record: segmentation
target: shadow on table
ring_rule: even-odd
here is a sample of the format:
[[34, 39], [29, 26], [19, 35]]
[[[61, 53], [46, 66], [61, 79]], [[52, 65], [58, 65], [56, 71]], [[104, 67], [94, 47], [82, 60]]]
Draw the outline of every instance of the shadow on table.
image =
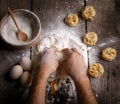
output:
[[115, 2], [115, 6], [116, 10], [119, 14], [120, 16], [120, 0], [114, 0]]

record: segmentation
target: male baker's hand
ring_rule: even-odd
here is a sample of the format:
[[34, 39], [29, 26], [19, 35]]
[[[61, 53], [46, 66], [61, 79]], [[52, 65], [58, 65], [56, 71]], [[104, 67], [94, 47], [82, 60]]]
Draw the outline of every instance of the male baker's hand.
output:
[[62, 66], [64, 71], [67, 73], [65, 74], [67, 74], [73, 78], [73, 80], [77, 80], [78, 78], [82, 79], [86, 77], [87, 77], [86, 65], [85, 64], [83, 57], [77, 50], [77, 49], [74, 48], [70, 49], [67, 48], [61, 51], [65, 52], [64, 53], [68, 58], [63, 62], [63, 66]]
[[57, 60], [55, 58], [55, 52], [59, 51], [58, 50], [57, 48], [53, 47], [51, 48], [45, 48], [43, 54], [41, 58], [40, 65], [40, 72], [47, 77], [57, 69], [59, 64]]

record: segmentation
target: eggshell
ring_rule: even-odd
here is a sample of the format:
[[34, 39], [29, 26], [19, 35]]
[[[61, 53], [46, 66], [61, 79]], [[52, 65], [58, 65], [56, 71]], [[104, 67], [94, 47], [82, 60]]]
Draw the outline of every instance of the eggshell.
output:
[[30, 73], [31, 72], [26, 71], [24, 72], [23, 73], [20, 79], [21, 84], [25, 87], [30, 87], [32, 83], [32, 77]]
[[10, 71], [10, 75], [11, 79], [17, 79], [21, 76], [23, 72], [23, 68], [19, 65], [15, 65]]
[[25, 57], [22, 57], [19, 63], [23, 68], [23, 69], [29, 71], [27, 70], [31, 70], [31, 63], [32, 63], [29, 57], [23, 56]]

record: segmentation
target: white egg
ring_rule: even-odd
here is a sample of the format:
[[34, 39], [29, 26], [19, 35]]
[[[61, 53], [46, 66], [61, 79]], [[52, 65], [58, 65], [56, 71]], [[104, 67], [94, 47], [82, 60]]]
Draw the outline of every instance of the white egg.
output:
[[11, 79], [17, 79], [21, 76], [23, 72], [23, 68], [19, 65], [15, 65], [10, 71], [10, 75]]
[[31, 70], [31, 63], [32, 63], [29, 57], [23, 56], [25, 57], [22, 57], [19, 63], [23, 68], [25, 70]]
[[23, 73], [21, 76], [20, 80], [21, 84], [25, 87], [30, 87], [32, 83], [32, 77], [30, 73], [31, 72], [26, 71], [24, 72]]

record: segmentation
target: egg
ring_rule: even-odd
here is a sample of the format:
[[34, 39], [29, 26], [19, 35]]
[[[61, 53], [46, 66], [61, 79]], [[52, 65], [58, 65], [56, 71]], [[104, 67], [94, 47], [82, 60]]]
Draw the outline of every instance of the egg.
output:
[[23, 68], [23, 69], [28, 71], [31, 70], [31, 63], [32, 63], [29, 57], [23, 56], [25, 57], [22, 57], [19, 63]]
[[23, 72], [23, 68], [19, 65], [15, 65], [10, 71], [10, 75], [11, 79], [17, 79], [21, 76]]
[[23, 75], [22, 73], [20, 80], [22, 86], [23, 85], [25, 87], [30, 87], [32, 83], [32, 74], [31, 76], [30, 72], [26, 71], [24, 73], [23, 71]]

